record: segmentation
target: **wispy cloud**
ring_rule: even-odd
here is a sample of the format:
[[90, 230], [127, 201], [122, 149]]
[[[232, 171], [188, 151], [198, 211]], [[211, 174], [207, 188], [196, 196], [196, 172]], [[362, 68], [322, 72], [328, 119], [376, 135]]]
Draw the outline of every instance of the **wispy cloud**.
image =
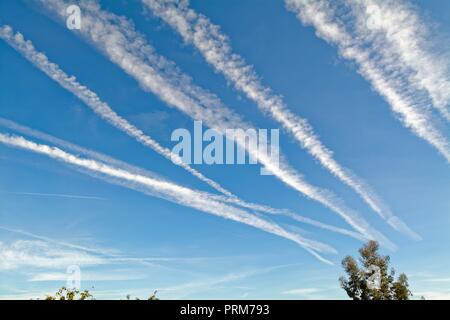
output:
[[11, 194], [9, 195], [27, 196], [48, 197], [64, 198], [73, 199], [96, 200], [106, 200], [106, 198], [99, 197], [95, 196], [77, 195], [69, 194], [47, 193], [24, 192], [10, 192], [6, 191], [8, 192], [0, 192], [2, 193]]
[[86, 246], [72, 242], [69, 242], [45, 236], [21, 229], [8, 227], [0, 225], [0, 230], [44, 242], [53, 247], [73, 249], [98, 256], [106, 263], [110, 264], [123, 263], [140, 264], [146, 266], [157, 266], [161, 267], [161, 263], [173, 263], [171, 262], [180, 263], [204, 263], [208, 261], [229, 260], [236, 257], [230, 256], [217, 256], [195, 257], [189, 256], [185, 257], [177, 256], [169, 256], [135, 257], [122, 254], [119, 250], [115, 249], [100, 247]]
[[351, 7], [356, 20], [356, 29], [361, 38], [365, 40], [379, 56], [379, 62], [383, 64], [383, 68], [389, 69], [391, 73], [396, 73], [397, 78], [408, 82], [410, 89], [423, 90], [427, 92], [432, 101], [432, 105], [450, 122], [450, 64], [448, 58], [449, 52], [443, 52], [442, 47], [433, 36], [417, 10], [409, 3], [403, 0], [378, 1], [374, 0], [345, 0]]
[[31, 41], [26, 41], [21, 33], [15, 33], [10, 26], [2, 26], [0, 29], [0, 37], [4, 40], [37, 67], [64, 88], [74, 94], [95, 112], [115, 127], [134, 138], [142, 144], [152, 149], [186, 170], [199, 179], [208, 184], [220, 192], [232, 196], [230, 192], [221, 187], [219, 184], [208, 178], [182, 161], [180, 157], [169, 149], [162, 146], [156, 141], [113, 111], [111, 107], [100, 99], [96, 93], [92, 91], [87, 87], [78, 82], [74, 76], [70, 76], [63, 71], [59, 66], [49, 60], [47, 56], [41, 52], [37, 51]]
[[[293, 11], [304, 24], [314, 26], [317, 35], [328, 42], [337, 46], [341, 56], [357, 64], [359, 72], [389, 104], [392, 110], [400, 119], [403, 124], [434, 147], [450, 162], [450, 147], [447, 140], [438, 127], [427, 107], [403, 90], [404, 86], [398, 85], [399, 77], [386, 66], [374, 57], [374, 53], [367, 45], [364, 37], [352, 34], [345, 22], [339, 20], [332, 2], [323, 1], [295, 0], [285, 0], [286, 4], [289, 10]], [[389, 221], [395, 228], [402, 229], [407, 226], [396, 226], [395, 220]]]
[[[293, 264], [289, 264], [287, 265], [281, 265], [254, 269], [237, 272], [234, 272], [220, 276], [205, 278], [184, 283], [177, 285], [167, 287], [159, 288], [158, 289], [159, 292], [171, 295], [175, 295], [179, 300], [194, 293], [205, 291], [212, 291], [236, 281], [243, 280], [250, 277], [277, 271], [281, 269], [293, 266]], [[247, 287], [244, 289], [248, 289]]]
[[0, 300], [27, 300], [36, 299], [40, 297], [47, 297], [45, 296], [49, 293], [48, 292], [42, 291], [32, 291], [28, 290], [25, 292], [8, 294], [4, 294], [0, 295]]
[[448, 290], [435, 290], [437, 291], [432, 290], [429, 290], [425, 291], [419, 291], [415, 292], [415, 295], [419, 297], [423, 296], [425, 299], [432, 300], [450, 300], [450, 291]]
[[64, 248], [52, 244], [48, 242], [37, 240], [20, 240], [7, 244], [0, 242], [0, 270], [4, 270], [15, 269], [20, 267], [55, 268], [64, 268], [70, 265], [89, 266], [98, 265], [107, 263], [106, 260], [98, 256], [83, 251]]
[[316, 288], [299, 288], [295, 289], [292, 289], [282, 292], [283, 294], [294, 295], [298, 295], [302, 296], [304, 295], [308, 295], [322, 291], [322, 289]]
[[290, 296], [295, 299], [311, 299], [316, 300], [333, 299], [334, 295], [329, 293], [335, 288], [311, 287], [307, 287], [309, 288], [298, 288], [286, 290], [281, 293], [287, 296]]
[[164, 1], [148, 0], [142, 0], [145, 5], [153, 10], [156, 15], [160, 17], [182, 36], [183, 40], [194, 45], [201, 53], [207, 62], [218, 72], [222, 73], [237, 89], [241, 91], [251, 100], [255, 102], [264, 114], [268, 114], [282, 125], [284, 129], [295, 138], [301, 147], [305, 149], [333, 174], [357, 192], [375, 212], [385, 219], [392, 215], [388, 209], [369, 187], [347, 169], [338, 163], [333, 157], [333, 152], [325, 147], [306, 120], [290, 111], [279, 95], [275, 95], [270, 88], [266, 87], [260, 82], [259, 77], [250, 65], [246, 63], [244, 59], [233, 51], [228, 37], [222, 33], [219, 26], [214, 24], [205, 16], [188, 7], [188, 1], [168, 0]]
[[[131, 76], [136, 79], [143, 89], [153, 93], [168, 105], [176, 108], [185, 113], [194, 119], [201, 120], [219, 133], [224, 134], [228, 128], [253, 128], [249, 124], [242, 121], [240, 117], [224, 106], [216, 96], [192, 84], [189, 77], [179, 72], [173, 63], [156, 54], [151, 46], [149, 46], [143, 37], [135, 31], [133, 26], [127, 19], [101, 10], [97, 2], [78, 2], [83, 10], [83, 28], [79, 30], [80, 34], [111, 60]], [[247, 145], [243, 136], [235, 140], [239, 146], [245, 149], [267, 169], [287, 185], [310, 198], [321, 203], [339, 215], [356, 230], [370, 238], [378, 240], [382, 244], [391, 248], [395, 247], [386, 237], [374, 229], [360, 216], [355, 212], [346, 207], [342, 201], [330, 192], [311, 185], [305, 181], [303, 177], [287, 164], [274, 162], [272, 158]], [[65, 19], [65, 12], [68, 2], [55, 0], [41, 0], [47, 9], [57, 14], [60, 19]]]
[[[81, 272], [81, 281], [126, 281], [144, 279], [145, 275], [141, 274], [137, 274], [128, 272], [91, 272]], [[68, 273], [54, 272], [47, 272], [45, 273], [37, 273], [29, 276], [28, 281], [33, 282], [39, 282], [62, 281], [66, 281], [68, 277]]]
[[301, 246], [317, 258], [326, 263], [332, 263], [316, 253], [315, 250], [322, 252], [335, 252], [335, 250], [326, 244], [304, 238], [297, 234], [292, 233], [285, 230], [276, 224], [263, 219], [238, 208], [223, 203], [210, 198], [207, 193], [194, 190], [181, 186], [171, 182], [137, 174], [91, 159], [81, 158], [57, 148], [42, 144], [38, 144], [19, 136], [13, 136], [5, 134], [0, 134], [0, 142], [5, 144], [41, 154], [47, 155], [52, 158], [66, 163], [71, 164], [110, 179], [114, 179], [118, 183], [129, 188], [144, 192], [154, 196], [158, 196], [173, 202], [186, 206], [191, 207], [203, 212], [208, 213], [238, 222], [243, 223], [293, 241]]
[[21, 235], [38, 240], [43, 241], [53, 246], [63, 247], [71, 249], [80, 250], [85, 252], [94, 254], [99, 255], [104, 257], [107, 256], [111, 257], [118, 256], [116, 251], [110, 249], [89, 247], [76, 244], [65, 241], [53, 239], [48, 237], [36, 234], [22, 229], [12, 228], [0, 225], [0, 230]]
[[434, 277], [433, 278], [429, 278], [423, 279], [420, 281], [429, 282], [434, 282], [445, 283], [450, 282], [450, 277], [444, 278], [446, 277], [439, 277], [441, 278]]

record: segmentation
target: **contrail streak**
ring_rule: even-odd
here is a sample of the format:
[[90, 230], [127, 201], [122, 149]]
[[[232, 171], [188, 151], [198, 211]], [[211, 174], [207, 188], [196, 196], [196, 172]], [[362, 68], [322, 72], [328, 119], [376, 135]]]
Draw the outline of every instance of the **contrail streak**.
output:
[[137, 190], [142, 187], [152, 194], [182, 205], [194, 208], [203, 212], [208, 213], [238, 222], [243, 223], [290, 240], [298, 244], [321, 261], [330, 264], [331, 262], [318, 255], [315, 251], [324, 252], [335, 252], [335, 250], [326, 244], [304, 238], [299, 235], [287, 231], [276, 224], [260, 218], [245, 211], [225, 204], [210, 198], [207, 193], [194, 190], [170, 182], [136, 174], [95, 160], [77, 157], [58, 148], [43, 144], [38, 144], [19, 136], [14, 136], [0, 133], [0, 142], [7, 145], [23, 149], [48, 156], [52, 158], [107, 177], [119, 180], [121, 184]]
[[[220, 259], [223, 257], [192, 257], [130, 257], [124, 256], [117, 251], [118, 250], [111, 249], [88, 247], [51, 238], [23, 230], [15, 228], [0, 226], [0, 230], [22, 235], [32, 238], [44, 241], [48, 243], [62, 247], [79, 250], [98, 255], [103, 260], [106, 262], [117, 263], [137, 263], [145, 266], [156, 267], [184, 273], [190, 273], [185, 270], [166, 266], [160, 263], [175, 261], [191, 261], [215, 259]], [[226, 257], [228, 260], [230, 257]]]
[[445, 137], [437, 127], [429, 111], [424, 107], [403, 93], [402, 89], [397, 87], [397, 78], [382, 68], [372, 59], [370, 50], [366, 48], [364, 40], [359, 37], [354, 37], [348, 32], [343, 24], [336, 20], [336, 13], [331, 3], [319, 0], [318, 1], [298, 0], [286, 0], [286, 4], [289, 10], [293, 11], [305, 25], [311, 25], [315, 27], [317, 35], [328, 42], [337, 46], [340, 54], [344, 58], [354, 62], [358, 65], [360, 74], [371, 83], [372, 87], [390, 104], [392, 110], [400, 119], [404, 126], [411, 129], [415, 134], [425, 140], [434, 147], [450, 162], [450, 148], [449, 143]]
[[159, 256], [151, 257], [129, 257], [121, 255], [117, 250], [101, 248], [89, 247], [67, 242], [33, 233], [25, 230], [3, 226], [0, 225], [0, 230], [21, 235], [43, 241], [63, 247], [80, 250], [99, 255], [103, 258], [108, 258], [108, 261], [117, 262], [134, 262], [154, 266], [156, 262], [171, 262], [175, 261], [186, 262], [216, 260], [227, 259], [233, 258], [233, 256], [201, 257], [163, 257]]
[[158, 177], [155, 173], [151, 173], [142, 169], [125, 162], [112, 158], [100, 153], [79, 146], [53, 136], [28, 127], [22, 125], [10, 120], [0, 117], [0, 126], [4, 127], [27, 136], [35, 138], [49, 143], [71, 151], [100, 161], [123, 169], [135, 173], [151, 176], [158, 178]]
[[289, 217], [299, 222], [317, 227], [323, 229], [342, 234], [356, 239], [361, 241], [365, 241], [369, 240], [365, 235], [349, 230], [342, 228], [337, 227], [327, 224], [321, 222], [307, 217], [302, 216], [287, 209], [278, 209], [263, 205], [245, 202], [237, 198], [232, 198], [224, 196], [213, 196], [217, 199], [225, 202], [232, 203], [252, 210], [274, 215], [280, 215]]
[[75, 244], [70, 243], [63, 241], [56, 240], [43, 236], [32, 233], [21, 229], [9, 228], [4, 226], [0, 226], [0, 230], [2, 230], [22, 235], [36, 239], [45, 241], [54, 244], [69, 248], [74, 249], [85, 251], [91, 253], [98, 254], [104, 256], [116, 256], [112, 252], [101, 249], [94, 248], [82, 246]]
[[[373, 61], [371, 53], [364, 44], [363, 37], [353, 37], [346, 29], [343, 23], [336, 21], [336, 14], [331, 4], [323, 1], [286, 0], [287, 8], [296, 13], [298, 17], [304, 24], [314, 26], [318, 36], [338, 47], [340, 55], [346, 59], [353, 61], [358, 65], [360, 74], [371, 83], [372, 87], [390, 104], [391, 108], [405, 126], [409, 128], [418, 136], [422, 138], [432, 145], [450, 162], [450, 147], [448, 142], [436, 126], [430, 113], [422, 106], [409, 97], [405, 95], [403, 90], [397, 86], [398, 80], [396, 77], [377, 65], [376, 61]], [[405, 224], [394, 216], [389, 216], [387, 221], [391, 226], [400, 231], [409, 234], [413, 237], [419, 239], [420, 237]]]
[[74, 76], [70, 76], [63, 71], [59, 66], [51, 62], [45, 54], [36, 50], [31, 41], [26, 41], [20, 33], [15, 34], [10, 26], [2, 26], [0, 29], [0, 37], [15, 49], [22, 54], [25, 58], [64, 88], [72, 93], [81, 100], [102, 118], [120, 130], [132, 137], [145, 146], [149, 147], [155, 151], [173, 162], [218, 191], [232, 197], [234, 195], [222, 187], [214, 181], [206, 177], [201, 173], [182, 161], [180, 157], [169, 149], [162, 146], [152, 138], [145, 134], [139, 129], [120, 116], [106, 103], [100, 100], [97, 94], [78, 82]]
[[271, 89], [262, 85], [258, 76], [251, 66], [247, 64], [242, 57], [233, 52], [230, 42], [227, 36], [222, 33], [219, 26], [215, 25], [205, 16], [196, 12], [188, 7], [188, 1], [170, 0], [142, 0], [144, 4], [182, 36], [184, 41], [195, 46], [209, 64], [218, 72], [222, 73], [228, 81], [234, 84], [235, 88], [243, 92], [250, 100], [254, 101], [264, 114], [269, 114], [285, 128], [297, 141], [301, 147], [305, 149], [328, 170], [346, 184], [355, 190], [374, 211], [384, 219], [388, 218], [392, 215], [389, 210], [368, 186], [347, 169], [341, 166], [333, 157], [333, 153], [324, 146], [309, 124], [307, 120], [300, 117], [290, 111], [283, 101], [281, 97], [274, 94]]
[[[136, 167], [124, 162], [120, 161], [99, 153], [73, 144], [63, 140], [39, 131], [16, 123], [10, 120], [6, 119], [0, 117], [0, 126], [7, 128], [28, 136], [50, 143], [54, 145], [87, 157], [93, 158], [100, 161], [140, 175], [157, 178], [161, 178], [156, 175], [141, 168]], [[326, 224], [298, 214], [286, 209], [279, 209], [264, 205], [247, 202], [235, 196], [231, 197], [213, 194], [209, 195], [212, 199], [237, 205], [251, 210], [274, 215], [282, 215], [290, 217], [299, 222], [355, 238], [362, 241], [368, 240], [365, 236], [353, 231]]]
[[[172, 65], [172, 63], [157, 55], [141, 35], [136, 32], [133, 26], [127, 19], [101, 10], [97, 2], [78, 2], [83, 12], [83, 26], [79, 32], [85, 39], [137, 81], [145, 91], [152, 92], [169, 106], [173, 106], [194, 119], [203, 121], [211, 128], [222, 134], [226, 134], [226, 129], [233, 128], [252, 128], [249, 124], [242, 121], [240, 117], [221, 104], [218, 98], [202, 89], [191, 84], [189, 77], [180, 73], [176, 67], [172, 66], [167, 73], [161, 72], [161, 68]], [[394, 246], [386, 237], [374, 229], [359, 215], [346, 207], [343, 203], [328, 191], [317, 188], [304, 181], [303, 177], [285, 163], [276, 163], [267, 155], [248, 147], [244, 138], [239, 137], [235, 140], [239, 146], [247, 150], [250, 155], [287, 185], [312, 199], [321, 203], [339, 215], [358, 232], [378, 241], [387, 246], [393, 248]], [[57, 14], [60, 20], [65, 19], [67, 2], [55, 0], [40, 0], [48, 10]]]
[[423, 90], [427, 92], [432, 101], [431, 105], [435, 107], [446, 120], [450, 121], [450, 64], [448, 58], [443, 55], [438, 44], [434, 41], [429, 29], [413, 6], [402, 0], [377, 1], [373, 0], [345, 0], [350, 6], [356, 21], [355, 29], [361, 38], [371, 47], [373, 52], [377, 52], [382, 58], [383, 67], [397, 73], [399, 80], [408, 81], [416, 90]]
[[50, 193], [46, 193], [26, 192], [1, 192], [4, 193], [14, 195], [36, 196], [39, 197], [52, 197], [74, 199], [98, 200], [106, 200], [105, 198], [94, 196], [78, 195], [68, 194]]

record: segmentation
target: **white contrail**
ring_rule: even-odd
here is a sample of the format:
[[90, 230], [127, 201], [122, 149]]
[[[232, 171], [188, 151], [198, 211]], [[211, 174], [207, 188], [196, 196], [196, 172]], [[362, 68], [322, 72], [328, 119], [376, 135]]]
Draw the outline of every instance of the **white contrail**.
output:
[[159, 256], [151, 257], [132, 257], [124, 256], [118, 251], [114, 249], [109, 249], [92, 247], [88, 247], [55, 239], [20, 229], [8, 227], [0, 225], [0, 230], [21, 235], [50, 243], [59, 246], [88, 252], [99, 255], [103, 258], [108, 258], [108, 261], [115, 262], [135, 262], [154, 266], [156, 262], [172, 262], [176, 261], [183, 262], [189, 262], [213, 260], [229, 259], [233, 256], [217, 256], [211, 257], [207, 256], [203, 257], [163, 257]]
[[2, 230], [14, 233], [23, 235], [50, 243], [69, 248], [74, 249], [85, 251], [91, 253], [98, 254], [103, 256], [108, 255], [117, 256], [108, 250], [94, 248], [82, 246], [75, 244], [69, 243], [64, 241], [56, 240], [43, 236], [32, 233], [21, 229], [9, 228], [4, 226], [0, 226], [0, 230]]
[[306, 120], [296, 115], [289, 110], [280, 96], [275, 95], [270, 88], [263, 86], [260, 82], [258, 76], [251, 66], [247, 64], [242, 57], [233, 52], [228, 37], [221, 32], [219, 26], [215, 25], [205, 16], [196, 12], [188, 7], [188, 1], [170, 0], [142, 0], [156, 15], [160, 17], [182, 36], [184, 41], [192, 44], [200, 51], [207, 62], [218, 72], [222, 73], [226, 79], [234, 84], [235, 88], [243, 92], [249, 99], [253, 100], [264, 113], [269, 114], [283, 126], [289, 133], [293, 135], [302, 148], [304, 148], [326, 168], [343, 182], [355, 190], [376, 213], [380, 215], [384, 220], [392, 216], [389, 210], [368, 186], [348, 170], [340, 165], [333, 157], [333, 153], [325, 147]]
[[114, 249], [109, 249], [92, 247], [88, 247], [55, 239], [40, 235], [27, 231], [19, 229], [2, 226], [0, 224], [0, 230], [22, 235], [39, 240], [44, 241], [49, 244], [55, 245], [59, 247], [63, 247], [82, 251], [97, 255], [97, 257], [106, 263], [137, 263], [145, 266], [156, 267], [170, 270], [184, 273], [188, 272], [183, 269], [169, 267], [161, 263], [175, 261], [182, 262], [186, 261], [187, 262], [202, 260], [219, 259], [228, 259], [231, 257], [131, 257], [123, 256], [121, 253]]
[[318, 255], [315, 251], [336, 253], [336, 251], [328, 245], [315, 241], [303, 238], [299, 235], [287, 231], [276, 224], [258, 217], [245, 211], [210, 198], [207, 193], [198, 191], [184, 187], [168, 181], [153, 178], [133, 173], [127, 171], [95, 160], [77, 157], [58, 148], [43, 144], [38, 144], [19, 136], [14, 136], [0, 133], [0, 142], [4, 144], [16, 147], [48, 156], [54, 159], [88, 170], [106, 177], [119, 180], [125, 187], [128, 183], [129, 188], [136, 189], [143, 186], [150, 193], [176, 203], [194, 208], [198, 210], [238, 222], [243, 223], [290, 240], [295, 242], [322, 261], [328, 263], [332, 263]]
[[41, 140], [68, 150], [100, 161], [123, 169], [131, 172], [158, 178], [158, 175], [154, 173], [151, 173], [143, 169], [129, 164], [129, 163], [115, 159], [95, 151], [85, 148], [79, 146], [58, 138], [31, 128], [27, 127], [5, 118], [0, 117], [0, 126], [10, 129], [21, 134]]
[[[189, 77], [180, 73], [175, 67], [170, 68], [169, 73], [163, 73], [160, 69], [173, 64], [156, 54], [141, 35], [136, 32], [133, 26], [127, 19], [102, 10], [96, 2], [78, 2], [83, 12], [82, 28], [78, 32], [113, 62], [123, 69], [126, 73], [136, 79], [143, 89], [156, 95], [168, 105], [175, 107], [194, 119], [203, 121], [211, 128], [222, 134], [226, 134], [226, 129], [235, 128], [251, 128], [251, 126], [243, 121], [229, 109], [221, 104], [219, 99], [213, 95], [191, 84]], [[267, 155], [248, 147], [244, 137], [235, 140], [241, 148], [247, 149], [250, 155], [282, 181], [286, 184], [308, 197], [321, 203], [339, 215], [357, 231], [393, 249], [394, 245], [380, 233], [372, 228], [364, 219], [344, 205], [341, 200], [335, 198], [330, 192], [318, 188], [309, 184], [293, 169], [284, 163], [277, 164]], [[65, 21], [68, 2], [61, 0], [39, 0], [49, 10], [57, 14], [59, 19]], [[184, 90], [190, 89], [188, 93]]]
[[450, 162], [450, 146], [447, 140], [437, 127], [432, 115], [426, 108], [409, 97], [397, 86], [397, 78], [386, 70], [381, 69], [371, 57], [371, 52], [366, 48], [364, 39], [357, 37], [353, 37], [346, 29], [343, 23], [336, 21], [336, 14], [330, 2], [321, 1], [295, 0], [286, 0], [286, 4], [289, 10], [293, 11], [304, 24], [314, 26], [316, 30], [317, 35], [327, 41], [337, 46], [342, 57], [355, 62], [359, 68], [359, 73], [372, 84], [372, 86], [379, 94], [385, 98], [390, 105], [392, 109], [406, 127], [411, 129], [416, 135], [424, 139], [433, 146]]
[[218, 196], [214, 196], [214, 198], [222, 201], [235, 204], [240, 206], [246, 208], [264, 213], [275, 215], [281, 215], [289, 217], [299, 222], [317, 227], [323, 229], [342, 234], [356, 239], [361, 241], [365, 241], [369, 240], [366, 236], [357, 232], [337, 227], [306, 217], [300, 215], [287, 209], [283, 209], [273, 208], [268, 206], [257, 204], [245, 202], [239, 199], [234, 197]]
[[351, 7], [356, 20], [356, 30], [361, 38], [369, 44], [373, 51], [383, 56], [384, 68], [388, 68], [392, 72], [396, 72], [398, 77], [406, 78], [417, 90], [425, 90], [428, 94], [432, 101], [432, 105], [450, 122], [450, 62], [439, 49], [439, 45], [433, 41], [429, 29], [413, 6], [402, 0], [387, 0], [383, 1], [369, 0], [346, 0]]
[[41, 197], [51, 197], [62, 198], [75, 199], [96, 200], [107, 200], [104, 198], [95, 196], [79, 195], [69, 194], [49, 193], [26, 192], [5, 192], [3, 193], [14, 195], [34, 196]]
[[[52, 144], [61, 148], [75, 152], [79, 155], [92, 158], [125, 170], [145, 176], [156, 178], [160, 178], [155, 174], [138, 167], [129, 164], [112, 158], [100, 153], [75, 145], [66, 141], [28, 127], [19, 124], [7, 119], [0, 117], [0, 126], [13, 130], [20, 133]], [[279, 209], [264, 205], [247, 202], [235, 196], [231, 197], [220, 195], [213, 195], [209, 195], [212, 199], [237, 205], [251, 210], [269, 214], [287, 216], [299, 222], [355, 238], [355, 239], [364, 241], [368, 239], [357, 232], [337, 227], [327, 224], [305, 217], [286, 209]]]
[[14, 33], [10, 26], [5, 25], [0, 27], [0, 37], [4, 40], [38, 68], [64, 88], [72, 93], [81, 100], [97, 114], [114, 126], [132, 137], [145, 146], [149, 147], [182, 168], [220, 192], [232, 197], [234, 195], [222, 187], [214, 181], [206, 177], [201, 173], [182, 161], [180, 157], [169, 149], [162, 146], [156, 141], [113, 111], [109, 105], [101, 100], [96, 93], [92, 91], [87, 87], [79, 83], [74, 76], [70, 76], [63, 71], [59, 66], [49, 60], [45, 54], [36, 50], [31, 41], [26, 41], [21, 33]]
[[[402, 90], [397, 87], [397, 79], [378, 66], [372, 59], [370, 54], [365, 47], [362, 39], [353, 37], [346, 30], [344, 25], [335, 19], [335, 13], [330, 3], [322, 1], [292, 0], [287, 0], [286, 3], [289, 9], [297, 14], [299, 19], [305, 24], [314, 26], [318, 36], [333, 44], [337, 45], [339, 52], [343, 57], [352, 61], [356, 62], [359, 67], [359, 73], [370, 82], [375, 90], [386, 99], [395, 113], [400, 119], [406, 127], [410, 128], [415, 134], [424, 139], [432, 145], [450, 162], [450, 147], [448, 142], [436, 126], [430, 113], [424, 108], [416, 103], [411, 99], [405, 96]], [[403, 222], [393, 216], [388, 218], [388, 223], [396, 229], [409, 234], [416, 239], [420, 237], [407, 227]]]

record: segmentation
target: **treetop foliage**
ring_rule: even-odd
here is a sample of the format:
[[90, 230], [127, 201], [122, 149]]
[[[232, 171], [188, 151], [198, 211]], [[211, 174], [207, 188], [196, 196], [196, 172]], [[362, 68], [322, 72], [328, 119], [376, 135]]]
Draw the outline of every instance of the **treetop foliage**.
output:
[[[412, 294], [409, 289], [408, 278], [404, 273], [401, 273], [395, 282], [395, 272], [394, 268], [389, 268], [390, 257], [378, 254], [379, 244], [375, 241], [370, 241], [359, 250], [360, 257], [358, 263], [353, 257], [349, 256], [345, 257], [342, 261], [342, 265], [347, 275], [347, 278], [343, 277], [339, 279], [341, 286], [346, 292], [348, 296], [354, 300], [408, 300]], [[370, 274], [370, 270], [377, 270], [377, 287], [371, 286], [369, 280], [375, 274]]]

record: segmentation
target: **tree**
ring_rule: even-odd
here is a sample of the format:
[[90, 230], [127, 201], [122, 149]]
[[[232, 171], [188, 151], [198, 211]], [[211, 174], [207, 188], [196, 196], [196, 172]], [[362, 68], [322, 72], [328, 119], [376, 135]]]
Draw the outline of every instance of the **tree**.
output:
[[341, 277], [339, 280], [342, 288], [346, 291], [347, 295], [354, 300], [408, 300], [412, 294], [409, 289], [408, 278], [403, 272], [398, 277], [395, 282], [395, 271], [392, 267], [389, 271], [390, 257], [378, 254], [379, 244], [375, 241], [370, 241], [365, 245], [359, 249], [360, 257], [359, 261], [361, 265], [361, 268], [355, 259], [350, 256], [345, 257], [342, 261], [342, 265], [349, 278]]
[[93, 300], [93, 296], [92, 295], [88, 290], [80, 291], [76, 289], [72, 289], [62, 286], [53, 296], [49, 295], [46, 296], [45, 300]]
[[[146, 300], [158, 300], [160, 299], [156, 296], [157, 292], [156, 289], [153, 294], [149, 296]], [[130, 294], [129, 293], [126, 297], [126, 300], [132, 300], [132, 298]], [[133, 300], [141, 300], [141, 299], [137, 297]]]
[[158, 299], [156, 295], [157, 293], [156, 289], [153, 294], [149, 296], [150, 297], [146, 300], [159, 300], [159, 297]]
[[[95, 300], [93, 296], [89, 291], [89, 290], [80, 291], [76, 289], [73, 289], [62, 286], [54, 295], [47, 295], [44, 300]], [[158, 291], [154, 291], [153, 294], [148, 297], [147, 300], [158, 300], [160, 299], [156, 296], [157, 292]], [[127, 294], [126, 299], [127, 300], [131, 300], [131, 296]], [[137, 296], [134, 300], [140, 300]]]

